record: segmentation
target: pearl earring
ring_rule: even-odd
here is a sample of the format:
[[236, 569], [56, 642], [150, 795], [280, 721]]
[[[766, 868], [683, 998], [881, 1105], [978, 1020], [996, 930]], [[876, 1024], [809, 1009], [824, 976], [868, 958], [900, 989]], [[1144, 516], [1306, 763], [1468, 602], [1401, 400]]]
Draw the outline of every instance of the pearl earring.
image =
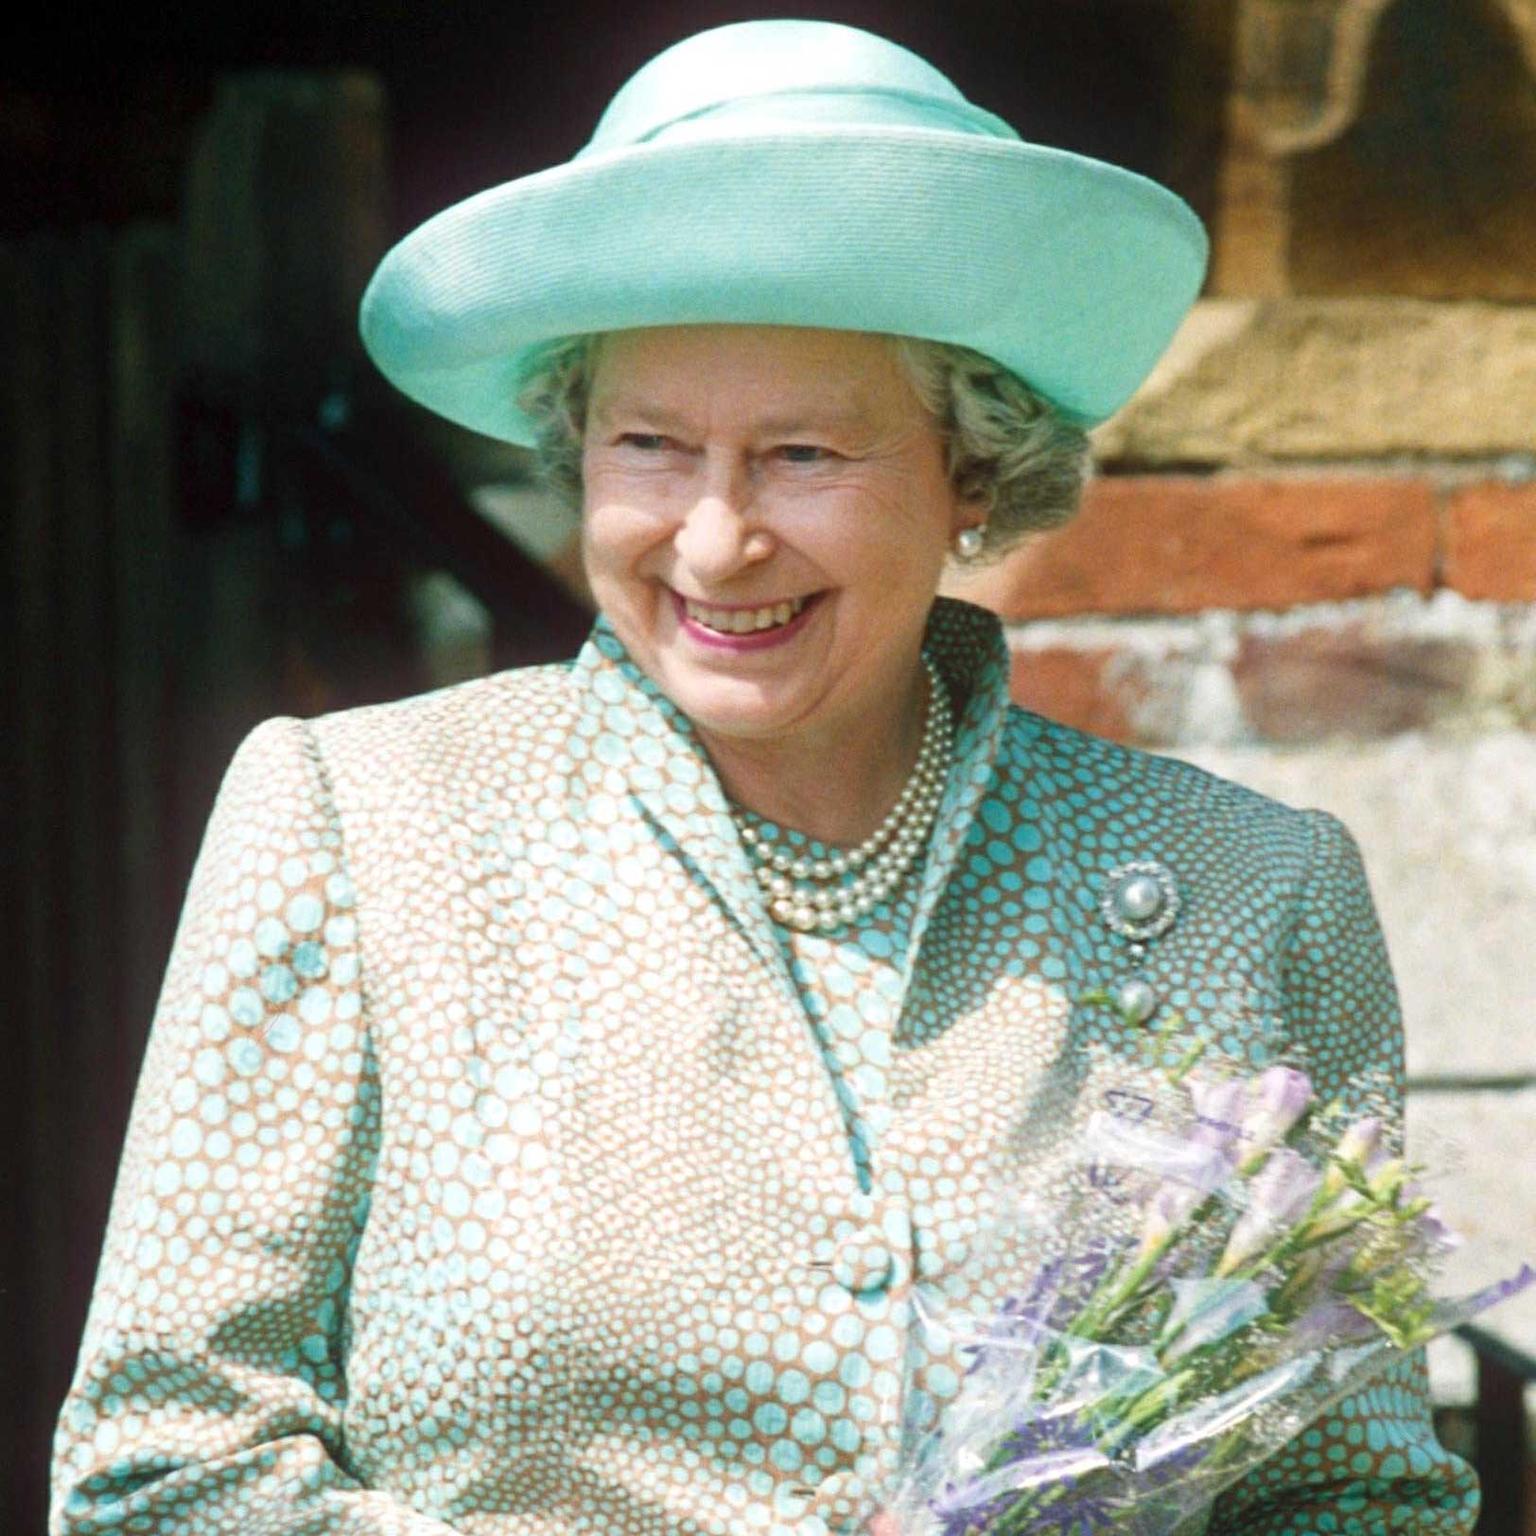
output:
[[957, 558], [965, 562], [974, 561], [982, 552], [985, 541], [984, 526], [974, 526], [962, 529], [955, 535], [953, 546]]

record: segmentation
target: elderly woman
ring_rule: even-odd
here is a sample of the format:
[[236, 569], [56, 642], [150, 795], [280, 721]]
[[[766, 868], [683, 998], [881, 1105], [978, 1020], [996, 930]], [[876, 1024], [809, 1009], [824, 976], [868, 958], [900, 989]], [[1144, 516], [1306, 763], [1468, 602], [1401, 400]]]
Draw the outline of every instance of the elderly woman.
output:
[[[1119, 169], [1026, 143], [907, 51], [842, 26], [777, 21], [718, 29], [670, 49], [625, 86], [574, 163], [490, 191], [433, 219], [387, 257], [364, 303], [364, 337], [393, 381], [444, 416], [539, 450], [552, 477], [581, 495], [585, 561], [602, 615], [575, 665], [505, 673], [389, 704], [258, 725], [230, 765], [196, 866], [157, 1011], [78, 1370], [58, 1427], [53, 1529], [215, 1536], [552, 1536], [855, 1531], [871, 1519], [896, 1443], [904, 1351], [922, 1299], [994, 1305], [1008, 1287], [975, 1240], [1081, 1086], [1084, 1048], [1134, 1049], [1136, 1029], [1172, 1006], [1256, 1061], [1282, 1045], [1306, 1051], [1326, 1097], [1398, 1068], [1402, 1041], [1389, 969], [1355, 844], [1335, 819], [1287, 808], [1187, 766], [1100, 741], [1010, 706], [1007, 646], [993, 617], [935, 595], [948, 559], [982, 559], [1072, 512], [1084, 464], [1084, 427], [1118, 407], [1150, 367], [1199, 287], [1205, 247], [1197, 221], [1171, 194]], [[1345, 1402], [1216, 1505], [1212, 1533], [1469, 1532], [1474, 1481], [1432, 1438], [1419, 1359]], [[927, 1356], [912, 1367], [935, 1401], [955, 1391], [955, 1363]], [[1125, 1018], [1079, 1000], [1116, 987]]]

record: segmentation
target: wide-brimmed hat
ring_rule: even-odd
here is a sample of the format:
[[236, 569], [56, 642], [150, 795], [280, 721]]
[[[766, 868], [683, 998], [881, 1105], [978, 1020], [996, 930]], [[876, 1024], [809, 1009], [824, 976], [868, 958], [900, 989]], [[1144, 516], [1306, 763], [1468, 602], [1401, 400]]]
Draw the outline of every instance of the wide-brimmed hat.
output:
[[361, 303], [363, 343], [381, 371], [408, 396], [451, 420], [512, 443], [531, 444], [534, 433], [514, 400], [531, 355], [556, 338], [621, 329], [694, 323], [774, 324], [892, 333], [963, 344], [1002, 362], [1076, 423], [1090, 426], [1116, 411], [1149, 372], [1200, 289], [1208, 248], [1202, 223], [1178, 196], [1142, 176], [1087, 157], [1025, 141], [1004, 121], [966, 101], [946, 77], [908, 50], [859, 29], [823, 22], [776, 20], [729, 25], [690, 37], [649, 61], [615, 95], [589, 143], [568, 163], [497, 186], [450, 207], [409, 234], [384, 257]]

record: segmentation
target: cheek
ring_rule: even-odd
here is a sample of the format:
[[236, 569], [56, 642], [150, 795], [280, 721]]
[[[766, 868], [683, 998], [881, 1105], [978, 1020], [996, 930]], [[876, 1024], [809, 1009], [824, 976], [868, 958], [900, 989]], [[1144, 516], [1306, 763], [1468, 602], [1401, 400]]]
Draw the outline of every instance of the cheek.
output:
[[599, 501], [589, 498], [581, 518], [581, 546], [589, 577], [603, 575], [612, 578], [621, 577], [643, 558], [650, 543], [654, 542], [656, 527], [654, 520], [643, 517], [622, 503], [611, 501]]
[[857, 585], [877, 603], [885, 595], [916, 592], [929, 594], [937, 588], [948, 547], [948, 528], [935, 519], [912, 516], [910, 509], [892, 506], [881, 508], [876, 516], [864, 516], [850, 523], [834, 557], [849, 581]]
[[584, 466], [581, 530], [582, 547], [587, 560], [613, 572], [642, 561], [667, 543], [675, 528], [680, 497], [670, 478], [660, 473], [640, 474], [621, 472], [599, 455], [590, 455]]

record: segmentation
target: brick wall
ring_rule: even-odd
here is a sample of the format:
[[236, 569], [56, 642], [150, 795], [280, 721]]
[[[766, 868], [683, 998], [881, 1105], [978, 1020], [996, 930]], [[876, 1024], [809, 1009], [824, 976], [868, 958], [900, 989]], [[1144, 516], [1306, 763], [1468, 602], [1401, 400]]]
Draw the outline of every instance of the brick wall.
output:
[[1489, 468], [1437, 464], [1379, 470], [1366, 467], [1223, 469], [1207, 474], [1103, 474], [1090, 484], [1082, 513], [1070, 526], [1032, 541], [996, 567], [951, 581], [950, 590], [995, 610], [1010, 624], [1016, 699], [1027, 707], [1111, 738], [1147, 746], [1297, 744], [1390, 736], [1405, 731], [1536, 727], [1536, 479], [1513, 478], [1522, 467], [1510, 462], [1501, 479]]

